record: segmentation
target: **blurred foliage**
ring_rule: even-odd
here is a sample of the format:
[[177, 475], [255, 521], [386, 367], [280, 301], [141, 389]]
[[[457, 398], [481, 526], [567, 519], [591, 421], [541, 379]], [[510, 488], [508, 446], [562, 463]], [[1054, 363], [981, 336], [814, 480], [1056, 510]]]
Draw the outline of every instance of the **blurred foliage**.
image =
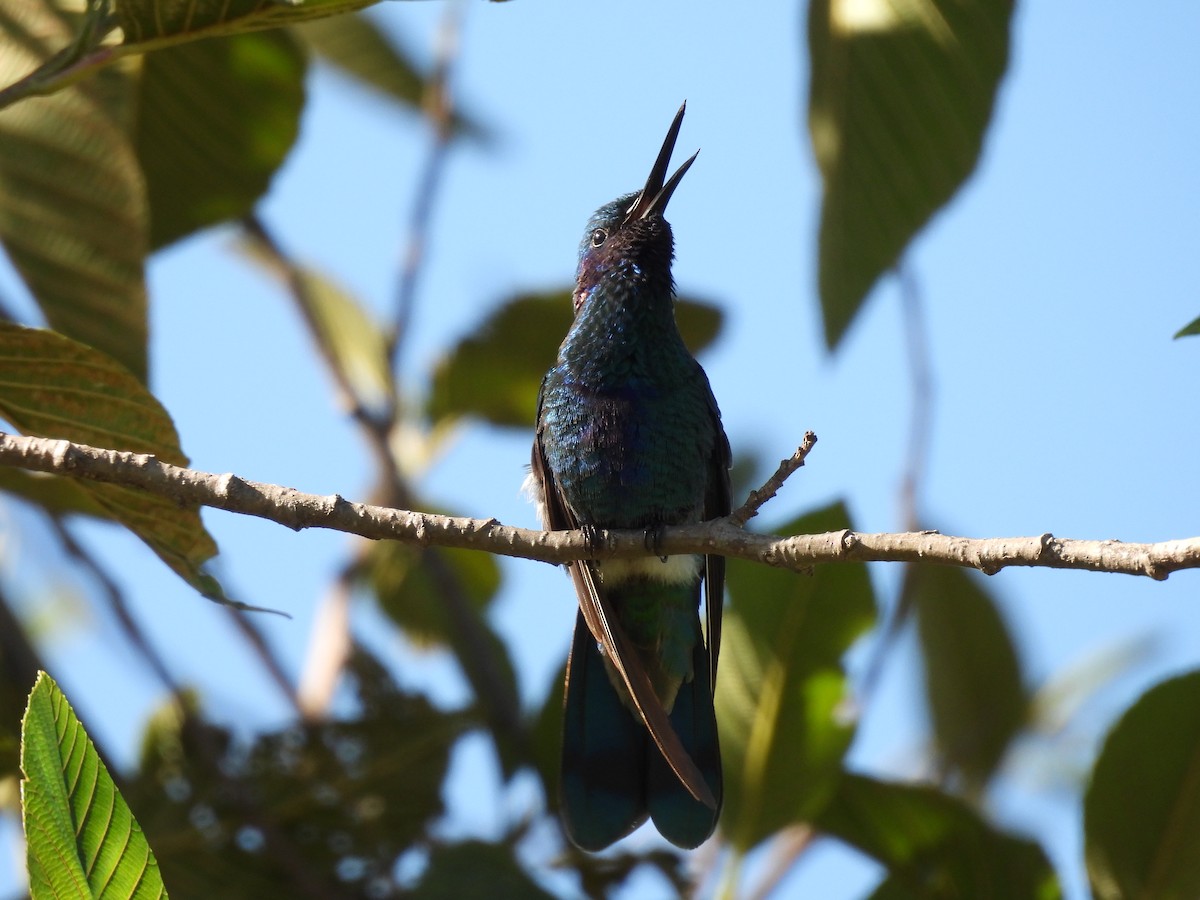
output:
[[[846, 708], [851, 703], [850, 688], [841, 660], [848, 647], [873, 624], [876, 605], [871, 585], [863, 566], [825, 566], [808, 576], [733, 559], [728, 564], [729, 603], [725, 615], [716, 696], [718, 719], [722, 727], [722, 756], [725, 773], [725, 805], [720, 826], [741, 853], [788, 825], [810, 822], [829, 800], [841, 771], [842, 760], [856, 729]], [[820, 533], [852, 527], [846, 509], [840, 503], [797, 518], [778, 531], [782, 534]]]
[[528, 749], [520, 712], [516, 671], [507, 648], [488, 621], [485, 614], [501, 583], [501, 571], [494, 557], [470, 551], [405, 545], [383, 541], [373, 546], [366, 556], [365, 581], [384, 614], [395, 623], [417, 647], [433, 647], [450, 650], [479, 701], [476, 710], [492, 732], [505, 774], [512, 774], [526, 759]]
[[1188, 336], [1200, 335], [1200, 317], [1198, 317], [1178, 331], [1175, 335], [1176, 338]]
[[[149, 219], [144, 182], [129, 131], [137, 82], [125, 70], [108, 68], [92, 79], [35, 100], [17, 103], [0, 114], [0, 241], [51, 327], [112, 357], [142, 382], [147, 379], [145, 259], [149, 240]], [[0, 0], [0, 86], [6, 86], [48, 59], [71, 39], [71, 30], [54, 6], [40, 0]]]
[[[334, 66], [347, 76], [373, 89], [409, 112], [422, 111], [428, 103], [427, 78], [397, 42], [395, 36], [378, 27], [369, 14], [317, 18], [293, 28], [293, 34], [324, 61]], [[479, 142], [488, 142], [490, 131], [475, 117], [456, 109], [451, 112], [449, 125], [452, 132]]]
[[[139, 83], [137, 129], [133, 140], [147, 187], [151, 246], [157, 249], [200, 229], [247, 214], [267, 189], [271, 179], [295, 141], [304, 102], [305, 55], [288, 31], [270, 31], [193, 42], [146, 54]], [[187, 105], [179, 104], [179, 97], [187, 97]]]
[[278, 2], [271, 0], [190, 0], [186, 4], [167, 0], [115, 0], [117, 19], [128, 45], [173, 38], [184, 41], [209, 35], [268, 28], [350, 12], [372, 5], [379, 0], [313, 0]]
[[392, 381], [387, 338], [382, 327], [358, 299], [318, 270], [294, 262], [286, 257], [256, 217], [246, 219], [246, 239], [239, 245], [250, 259], [281, 279], [290, 290], [313, 334], [320, 352], [324, 355], [340, 388], [348, 393], [351, 405], [362, 410], [384, 410], [395, 401], [395, 386]]
[[125, 791], [157, 853], [165, 882], [176, 898], [351, 897], [391, 898], [401, 891], [393, 873], [398, 857], [408, 849], [432, 841], [429, 826], [443, 810], [442, 786], [453, 744], [471, 722], [461, 714], [438, 711], [425, 698], [400, 690], [382, 664], [358, 647], [346, 668], [353, 683], [358, 709], [354, 717], [311, 724], [297, 723], [276, 732], [259, 734], [248, 745], [226, 729], [204, 722], [194, 694], [173, 700], [155, 715], [144, 738], [140, 769]]
[[[97, 350], [54, 332], [0, 322], [0, 415], [25, 434], [156, 456], [160, 461], [186, 467], [174, 424], [158, 400], [120, 364]], [[183, 506], [167, 499], [117, 485], [81, 480], [77, 485], [95, 504], [142, 539], [168, 566], [206, 596], [223, 601], [224, 595], [214, 578], [202, 570], [205, 563], [217, 552], [216, 544], [204, 528], [197, 508]], [[33, 488], [37, 481], [27, 479], [24, 487]], [[36, 499], [29, 490], [23, 496]]]
[[824, 182], [818, 250], [819, 292], [827, 345], [835, 349], [880, 276], [895, 266], [912, 237], [949, 201], [976, 166], [991, 117], [997, 90], [1007, 67], [1013, 0], [889, 0], [885, 4], [810, 0], [808, 18], [808, 42], [811, 64], [808, 122], [813, 148]]
[[[898, 784], [847, 770], [860, 702], [843, 660], [875, 622], [875, 592], [862, 566], [824, 566], [807, 575], [732, 562], [717, 698], [728, 789], [717, 853], [687, 854], [636, 841], [598, 857], [565, 846], [555, 825], [562, 677], [531, 710], [522, 708], [510, 649], [489, 620], [502, 573], [485, 554], [379, 543], [359, 546], [346, 565], [347, 583], [376, 603], [391, 634], [457, 662], [470, 694], [459, 706], [441, 707], [399, 684], [381, 662], [357, 647], [343, 671], [354, 695], [329, 718], [298, 719], [259, 734], [207, 720], [200, 692], [175, 690], [147, 725], [139, 768], [117, 777], [176, 898], [546, 896], [566, 882], [588, 896], [609, 896], [640, 870], [657, 872], [680, 896], [720, 878], [735, 892], [741, 855], [798, 825], [856, 848], [885, 869], [873, 898], [1056, 898], [1059, 884], [1040, 847], [997, 826], [984, 803], [1014, 744], [1028, 731], [1030, 690], [996, 599], [978, 578], [953, 568], [909, 567], [902, 600], [915, 612], [939, 778], [929, 785]], [[488, 137], [477, 118], [446, 107], [440, 86], [370, 17], [333, 14], [371, 5], [369, 0], [118, 0], [81, 6], [53, 0], [0, 0], [0, 242], [49, 329], [0, 324], [0, 414], [21, 431], [144, 453], [186, 465], [171, 418], [147, 386], [146, 262], [152, 251], [222, 223], [241, 222], [256, 259], [279, 275], [380, 466], [378, 494], [428, 510], [413, 480], [455, 430], [472, 422], [528, 428], [542, 378], [572, 320], [570, 289], [505, 298], [443, 354], [423, 382], [396, 384], [392, 351], [396, 336], [332, 279], [285, 256], [256, 209], [298, 136], [313, 54], [449, 143]], [[975, 168], [1008, 58], [1012, 0], [901, 0], [880, 5], [809, 0], [809, 126], [824, 185], [820, 229], [820, 296], [828, 345], [836, 348], [874, 285]], [[1098, 898], [1200, 895], [1196, 771], [1200, 729], [1197, 674], [1151, 689], [1115, 727], [1093, 772], [1086, 808], [1088, 874]], [[217, 550], [196, 513], [129, 491], [0, 468], [0, 490], [52, 515], [110, 520], [133, 531], [202, 592], [219, 590], [200, 567]], [[489, 840], [445, 826], [445, 782], [462, 737], [483, 733], [494, 746], [504, 793], [493, 798], [501, 825]], [[40, 661], [28, 627], [0, 594], [0, 805], [16, 794], [17, 722]], [[711, 345], [725, 322], [720, 307], [683, 297], [675, 308], [682, 335], [694, 352]], [[834, 503], [792, 518], [781, 534], [849, 528], [847, 509]], [[738, 448], [737, 497], [752, 483], [757, 448]]]
[[[0, 592], [0, 810], [4, 809], [6, 798], [11, 799], [11, 786], [16, 783], [19, 772], [19, 755], [21, 721], [27, 704], [27, 696], [39, 675], [40, 661], [25, 629], [10, 607], [8, 597]], [[17, 811], [15, 804], [9, 811]]]
[[1031, 841], [1006, 835], [984, 821], [960, 801], [932, 787], [884, 782], [848, 772], [816, 822], [818, 827], [867, 854], [888, 868], [888, 877], [873, 895], [873, 900], [927, 900], [961, 898], [976, 900], [1055, 900], [1063, 895], [1043, 850]]
[[[542, 379], [554, 359], [573, 318], [571, 288], [559, 291], [523, 295], [504, 301], [477, 326], [474, 332], [460, 340], [435, 367], [427, 414], [435, 421], [461, 416], [475, 416], [492, 424], [528, 428], [533, 422]], [[716, 339], [724, 318], [719, 308], [703, 301], [680, 297], [675, 304], [676, 321], [686, 345], [695, 355]]]
[[941, 764], [960, 776], [967, 795], [979, 797], [997, 768], [1010, 742], [1025, 723], [1029, 705], [1017, 652], [993, 598], [978, 574], [949, 566], [908, 566], [902, 591], [903, 603], [910, 604], [916, 615], [925, 679], [925, 691], [932, 719], [934, 737]]
[[483, 896], [525, 898], [532, 900], [550, 899], [554, 896], [541, 888], [528, 876], [516, 861], [511, 847], [480, 841], [469, 841], [464, 843], [438, 846], [432, 852], [427, 870], [413, 895], [420, 900], [458, 900], [462, 898]]
[[451, 645], [455, 644], [454, 623], [447, 605], [442, 599], [445, 591], [439, 581], [446, 569], [452, 570], [465, 600], [478, 615], [484, 613], [501, 584], [500, 568], [494, 557], [472, 551], [453, 549], [430, 549], [383, 541], [371, 548], [369, 567], [370, 586], [382, 609], [417, 645]]
[[1095, 764], [1084, 804], [1085, 852], [1091, 886], [1096, 900], [1121, 900], [1133, 897], [1179, 900], [1200, 896], [1200, 859], [1195, 852], [1200, 819], [1200, 670], [1163, 682], [1147, 691], [1111, 730]]

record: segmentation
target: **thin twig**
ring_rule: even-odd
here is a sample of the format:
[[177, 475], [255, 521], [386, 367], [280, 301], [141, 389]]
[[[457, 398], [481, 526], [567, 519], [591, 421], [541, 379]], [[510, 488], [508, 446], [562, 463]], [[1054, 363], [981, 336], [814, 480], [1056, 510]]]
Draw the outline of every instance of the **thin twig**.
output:
[[[408, 237], [396, 290], [393, 321], [387, 337], [388, 359], [394, 379], [399, 379], [403, 368], [403, 352], [411, 332], [420, 278], [425, 264], [434, 209], [454, 133], [455, 113], [450, 85], [459, 50], [463, 3], [457, 0], [446, 5], [438, 33], [434, 67], [425, 89], [423, 108], [434, 130], [425, 163], [420, 173], [408, 225]], [[517, 742], [524, 742], [524, 727], [517, 698], [504, 674], [501, 660], [457, 573], [435, 549], [426, 548], [421, 562], [437, 587], [437, 593], [448, 609], [447, 619], [454, 632], [456, 657], [486, 713], [493, 731]], [[411, 505], [412, 493], [393, 457], [389, 455], [391, 471], [383, 470], [384, 503]], [[395, 426], [402, 414], [396, 402], [389, 409], [388, 434]]]
[[934, 388], [928, 336], [920, 287], [910, 267], [902, 264], [897, 270], [903, 307], [902, 316], [904, 326], [912, 396], [908, 446], [904, 475], [900, 492], [903, 530], [915, 531], [921, 527], [919, 508], [920, 490], [927, 467], [933, 408]]
[[[39, 671], [45, 670], [47, 666], [28, 637], [19, 618], [10, 606], [6, 595], [0, 586], [0, 677], [5, 685], [20, 691], [28, 691], [33, 687]], [[5, 726], [10, 728], [14, 722], [10, 721]]]
[[[48, 671], [52, 669], [40, 656], [17, 615], [11, 607], [4, 590], [0, 586], [0, 684], [17, 692], [17, 696], [33, 687], [40, 671]], [[100, 735], [94, 731], [90, 736], [100, 758], [104, 763], [120, 790], [124, 791], [128, 787], [125, 779], [106, 748]], [[19, 708], [8, 724], [15, 724], [20, 715]], [[6, 704], [4, 712], [12, 714], [12, 710]], [[5, 699], [12, 698], [9, 693]]]
[[297, 692], [281, 662], [268, 643], [258, 627], [245, 610], [229, 607], [228, 612], [234, 627], [246, 641], [273, 683], [297, 713], [302, 712]]
[[[458, 577], [435, 551], [427, 549], [422, 562], [438, 585], [439, 595], [448, 609], [461, 664], [488, 715], [490, 723], [513, 741], [523, 740], [519, 702], [503, 672], [502, 663]], [[318, 619], [341, 632], [323, 628], [314, 634], [310, 647], [309, 662], [321, 665], [320, 671], [304, 671], [301, 705], [306, 716], [315, 717], [325, 708], [349, 646], [349, 620], [341, 593], [349, 591], [348, 583], [330, 593], [324, 602], [330, 606], [318, 614]], [[411, 493], [393, 457], [388, 439], [399, 411], [392, 400], [375, 413], [352, 400], [350, 410], [375, 458], [379, 484], [374, 493], [378, 501], [389, 506], [412, 505]], [[260, 219], [250, 215], [242, 221], [248, 237], [284, 277], [319, 350], [341, 392], [352, 399], [353, 393], [304, 300], [305, 283], [300, 271]], [[362, 544], [347, 567], [348, 572], [357, 571], [368, 562], [369, 546]]]
[[173, 694], [179, 694], [180, 687], [161, 656], [157, 652], [129, 609], [124, 592], [115, 580], [85, 548], [80, 545], [64, 522], [57, 516], [50, 516], [49, 521], [66, 553], [98, 583], [101, 594], [109, 607], [126, 638], [149, 668], [153, 671], [165, 688]]
[[774, 498], [787, 479], [804, 464], [805, 459], [817, 441], [815, 433], [807, 431], [801, 444], [790, 458], [782, 460], [776, 471], [759, 489], [751, 491], [745, 503], [728, 517], [729, 521], [738, 526], [743, 526], [752, 518], [757, 515], [760, 508], [767, 502]]
[[[904, 473], [899, 492], [901, 520], [904, 530], [913, 531], [920, 529], [919, 497], [926, 470], [932, 418], [933, 396], [933, 381], [928, 338], [920, 289], [915, 276], [907, 265], [901, 264], [896, 269], [902, 303], [902, 313], [912, 396], [908, 445]], [[911, 594], [903, 590], [904, 579], [901, 580], [896, 597], [874, 641], [858, 688], [860, 704], [868, 703], [881, 679], [886, 662], [911, 616]]]
[[275, 485], [253, 482], [231, 474], [217, 475], [166, 464], [150, 455], [100, 449], [66, 441], [19, 436], [0, 432], [0, 464], [137, 488], [184, 505], [205, 506], [267, 519], [294, 529], [321, 527], [374, 539], [390, 539], [426, 547], [457, 547], [558, 564], [578, 559], [642, 558], [648, 555], [719, 554], [802, 572], [813, 564], [880, 561], [922, 562], [975, 568], [989, 575], [1011, 566], [1057, 568], [1139, 575], [1163, 581], [1173, 571], [1200, 568], [1200, 536], [1154, 543], [1060, 539], [1049, 533], [1024, 537], [976, 539], [944, 535], [934, 531], [874, 534], [842, 530], [822, 534], [781, 537], [750, 532], [725, 519], [664, 529], [653, 550], [647, 550], [644, 531], [538, 531], [502, 525], [497, 520], [455, 517], [355, 503], [336, 495], [318, 496]]
[[818, 834], [810, 826], [798, 825], [784, 829], [776, 834], [771, 844], [769, 857], [764, 862], [765, 870], [756, 887], [745, 895], [746, 900], [766, 900], [775, 890], [783, 879], [812, 845]]
[[328, 714], [338, 680], [351, 654], [353, 643], [350, 630], [350, 605], [354, 568], [353, 564], [343, 568], [317, 607], [298, 691], [299, 704], [302, 716], [309, 721], [322, 719]]
[[434, 130], [425, 163], [418, 180], [416, 193], [408, 224], [408, 236], [397, 286], [393, 323], [387, 338], [388, 356], [394, 373], [399, 373], [402, 367], [402, 354], [412, 322], [420, 274], [425, 260], [433, 211], [453, 133], [454, 112], [452, 95], [449, 87], [451, 75], [458, 51], [462, 12], [460, 2], [450, 2], [445, 8], [438, 35], [434, 68], [426, 85], [423, 107]]

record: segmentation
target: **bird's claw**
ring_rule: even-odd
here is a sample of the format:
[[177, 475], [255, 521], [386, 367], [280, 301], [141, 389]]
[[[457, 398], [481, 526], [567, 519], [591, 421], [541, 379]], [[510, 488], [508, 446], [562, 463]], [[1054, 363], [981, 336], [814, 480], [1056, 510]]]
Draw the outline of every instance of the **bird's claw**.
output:
[[601, 530], [597, 525], [581, 525], [584, 536], [585, 546], [589, 554], [595, 554], [602, 547]]
[[660, 525], [656, 525], [646, 529], [644, 536], [644, 547], [649, 551], [653, 552], [664, 564], [668, 558], [660, 552], [661, 543], [664, 537], [664, 526]]

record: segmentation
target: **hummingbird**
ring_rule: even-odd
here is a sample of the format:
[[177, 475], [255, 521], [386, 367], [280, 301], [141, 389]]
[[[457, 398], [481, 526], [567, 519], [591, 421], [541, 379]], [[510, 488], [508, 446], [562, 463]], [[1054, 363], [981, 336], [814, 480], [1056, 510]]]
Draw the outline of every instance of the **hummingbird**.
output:
[[[662, 527], [696, 523], [730, 514], [730, 449], [707, 376], [681, 339], [674, 317], [673, 233], [663, 213], [697, 153], [666, 177], [687, 104], [677, 112], [643, 188], [600, 207], [589, 220], [579, 248], [573, 301], [575, 318], [540, 389], [528, 487], [546, 529], [585, 529], [595, 541], [598, 529], [644, 529], [650, 550], [655, 550]], [[579, 604], [566, 675], [560, 785], [560, 813], [567, 837], [583, 850], [597, 851], [632, 832], [649, 817], [663, 837], [681, 848], [695, 848], [712, 834], [722, 802], [722, 777], [714, 701], [726, 561], [715, 555], [680, 555], [645, 559], [577, 561], [568, 566]], [[703, 590], [706, 625], [701, 628], [700, 607]]]

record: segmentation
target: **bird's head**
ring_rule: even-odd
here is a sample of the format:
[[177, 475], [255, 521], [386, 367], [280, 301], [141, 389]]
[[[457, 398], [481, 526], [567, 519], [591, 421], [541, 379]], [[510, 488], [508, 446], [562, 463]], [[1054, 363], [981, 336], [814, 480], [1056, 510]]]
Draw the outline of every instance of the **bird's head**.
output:
[[574, 296], [574, 309], [578, 313], [597, 284], [607, 276], [648, 281], [665, 280], [668, 292], [671, 284], [670, 268], [673, 256], [673, 235], [664, 215], [667, 204], [683, 176], [699, 154], [693, 154], [667, 179], [666, 174], [685, 111], [686, 103], [677, 112], [643, 188], [639, 191], [622, 196], [598, 209], [589, 220], [580, 245]]

